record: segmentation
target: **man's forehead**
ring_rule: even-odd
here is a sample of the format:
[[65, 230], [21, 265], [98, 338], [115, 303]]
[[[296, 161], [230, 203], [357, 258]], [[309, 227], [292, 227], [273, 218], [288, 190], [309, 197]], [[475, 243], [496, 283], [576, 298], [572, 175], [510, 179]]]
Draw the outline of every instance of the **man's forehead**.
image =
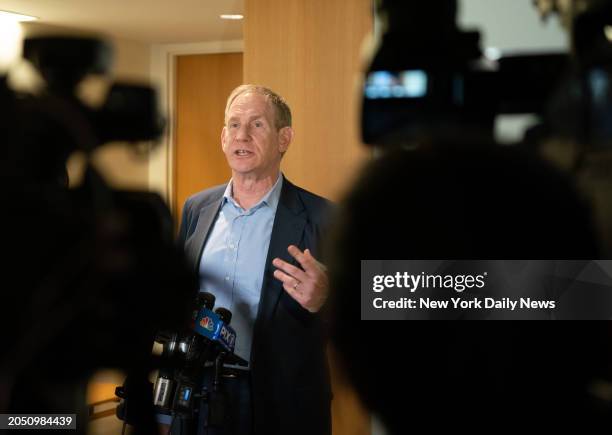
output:
[[236, 97], [229, 107], [229, 114], [244, 112], [259, 112], [263, 114], [271, 109], [268, 99], [265, 95], [253, 92], [246, 92]]

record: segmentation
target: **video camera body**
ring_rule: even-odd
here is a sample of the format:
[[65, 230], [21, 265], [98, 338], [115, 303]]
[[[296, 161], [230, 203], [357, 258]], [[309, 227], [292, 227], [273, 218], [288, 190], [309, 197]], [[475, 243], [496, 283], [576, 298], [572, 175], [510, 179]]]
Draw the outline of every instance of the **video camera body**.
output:
[[[353, 297], [361, 276], [354, 273], [363, 258], [389, 258], [391, 252], [408, 259], [452, 258], [465, 260], [511, 258], [518, 263], [532, 261], [519, 259], [597, 259], [601, 235], [593, 232], [590, 209], [576, 191], [576, 178], [566, 173], [581, 167], [575, 157], [563, 173], [538, 156], [547, 140], [560, 138], [601, 162], [599, 177], [611, 179], [612, 159], [601, 158], [608, 154], [612, 121], [610, 85], [612, 50], [610, 41], [611, 1], [566, 1], [562, 3], [587, 5], [569, 14], [573, 51], [561, 55], [549, 54], [484, 60], [476, 33], [460, 31], [456, 24], [456, 0], [428, 2], [384, 0], [377, 2], [382, 31], [365, 74], [362, 101], [362, 140], [378, 149], [378, 157], [368, 164], [341, 206], [329, 265], [333, 315], [332, 338], [349, 377], [364, 404], [382, 421], [389, 433], [406, 433], [408, 410], [432, 430], [455, 430], [464, 423], [468, 431], [489, 430], [501, 421], [511, 422], [515, 415], [528, 416], [536, 427], [568, 427], [569, 422], [597, 422], [598, 426], [610, 426], [610, 399], [590, 386], [610, 384], [609, 327], [590, 321], [587, 330], [574, 324], [551, 335], [551, 327], [539, 328], [531, 322], [513, 323], [511, 327], [442, 325], [420, 331], [412, 325], [380, 336], [382, 349], [391, 349], [410, 335], [404, 346], [423, 358], [402, 362], [398, 376], [380, 379], [388, 365], [386, 358], [363, 360], [363, 343], [373, 339], [377, 332], [363, 322], [363, 300]], [[536, 113], [542, 122], [522, 143], [501, 147], [492, 136], [495, 116], [507, 113]], [[611, 190], [601, 191], [599, 223], [609, 227], [612, 221]], [[412, 205], [412, 213], [384, 212], [371, 205], [403, 203]], [[583, 298], [609, 309], [609, 286], [602, 286], [602, 298], [588, 293]], [[489, 418], [464, 419], [476, 409]], [[583, 307], [577, 305], [560, 314], [572, 316]], [[612, 250], [612, 236], [605, 245]], [[458, 418], [439, 419], [440, 414]]]
[[367, 67], [362, 103], [362, 138], [365, 144], [391, 147], [422, 142], [424, 138], [471, 142], [478, 140], [492, 142], [495, 117], [502, 114], [534, 114], [540, 117], [537, 141], [554, 136], [581, 143], [585, 151], [609, 149], [612, 137], [608, 114], [612, 111], [610, 85], [612, 53], [611, 33], [608, 28], [612, 23], [612, 4], [606, 0], [581, 1], [582, 5], [567, 13], [572, 50], [565, 53], [539, 53], [486, 58], [481, 50], [479, 31], [461, 31], [456, 24], [457, 0], [442, 0], [434, 2], [404, 2], [396, 0], [378, 0], [377, 11], [382, 29], [380, 39]]
[[[156, 331], [183, 328], [188, 321], [193, 297], [198, 287], [197, 274], [184, 262], [182, 249], [175, 246], [171, 214], [162, 198], [154, 193], [118, 190], [109, 187], [91, 160], [92, 152], [110, 141], [150, 141], [159, 137], [163, 124], [157, 110], [155, 91], [150, 86], [113, 83], [101, 108], [91, 108], [76, 98], [76, 87], [88, 73], [109, 73], [112, 50], [108, 44], [93, 38], [39, 37], [25, 40], [24, 55], [39, 71], [47, 83], [41, 95], [25, 95], [12, 90], [5, 76], [0, 77], [0, 127], [1, 141], [0, 178], [5, 207], [0, 219], [5, 261], [3, 269], [4, 291], [0, 314], [0, 326], [5, 344], [0, 365], [0, 411], [14, 413], [77, 413], [77, 433], [86, 433], [89, 416], [86, 401], [87, 385], [92, 374], [103, 368], [120, 369], [143, 385], [154, 366], [151, 351]], [[68, 156], [76, 151], [82, 151], [87, 162], [83, 183], [75, 188], [68, 188], [65, 165]], [[137, 432], [150, 434], [155, 428], [152, 391], [148, 393], [149, 409]]]
[[361, 134], [364, 144], [376, 146], [381, 155], [395, 149], [442, 148], [470, 149], [500, 145], [495, 136], [495, 123], [498, 115], [534, 115], [538, 122], [523, 132], [523, 139], [513, 144], [516, 150], [544, 158], [570, 177], [592, 207], [594, 224], [600, 240], [602, 256], [612, 255], [612, 179], [609, 175], [612, 168], [612, 2], [608, 0], [533, 1], [543, 15], [559, 13], [568, 33], [569, 48], [565, 53], [542, 52], [485, 57], [481, 49], [479, 32], [459, 30], [456, 22], [457, 0], [442, 0], [434, 2], [406, 2], [399, 0], [377, 0], [377, 13], [381, 27], [380, 37], [366, 69], [362, 98]]

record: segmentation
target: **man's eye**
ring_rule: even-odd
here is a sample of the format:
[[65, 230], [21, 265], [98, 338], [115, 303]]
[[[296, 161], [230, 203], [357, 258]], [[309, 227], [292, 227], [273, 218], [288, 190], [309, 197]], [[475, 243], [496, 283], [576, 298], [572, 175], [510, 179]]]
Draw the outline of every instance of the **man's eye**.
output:
[[238, 126], [238, 124], [236, 123], [230, 123], [230, 128], [237, 128]]
[[259, 121], [257, 121], [253, 124], [257, 127], [259, 127], [263, 126], [263, 123]]

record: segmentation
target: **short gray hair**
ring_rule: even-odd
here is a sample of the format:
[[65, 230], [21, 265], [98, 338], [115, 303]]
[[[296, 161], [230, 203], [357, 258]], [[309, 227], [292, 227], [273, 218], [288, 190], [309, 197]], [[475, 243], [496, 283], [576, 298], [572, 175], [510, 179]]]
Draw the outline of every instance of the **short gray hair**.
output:
[[291, 127], [292, 123], [292, 117], [290, 108], [284, 99], [279, 95], [270, 89], [264, 86], [249, 84], [245, 84], [239, 86], [232, 91], [228, 98], [225, 110], [225, 124], [227, 124], [227, 116], [232, 103], [234, 102], [236, 98], [245, 93], [256, 93], [265, 97], [275, 110], [275, 126], [277, 130], [286, 127]]

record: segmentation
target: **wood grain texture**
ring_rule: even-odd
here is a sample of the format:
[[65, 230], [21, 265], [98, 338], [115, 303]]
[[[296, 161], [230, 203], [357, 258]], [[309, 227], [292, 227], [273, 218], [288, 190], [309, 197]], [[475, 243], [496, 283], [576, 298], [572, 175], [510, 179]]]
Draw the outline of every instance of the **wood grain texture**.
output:
[[204, 189], [227, 182], [232, 176], [221, 148], [221, 133], [224, 121], [224, 111], [227, 97], [234, 88], [242, 83], [242, 53], [225, 53], [221, 54], [187, 55], [177, 57], [176, 86], [176, 104], [177, 110], [175, 148], [175, 178], [174, 182], [175, 196], [175, 215], [179, 222], [184, 202], [191, 195]]
[[358, 93], [357, 86], [360, 69], [360, 49], [363, 39], [372, 28], [371, 0], [246, 0], [244, 32], [244, 82], [266, 85], [285, 97], [292, 109], [296, 136], [283, 162], [283, 170], [290, 180], [303, 187], [333, 200], [338, 198], [354, 177], [356, 169], [370, 156], [370, 151], [360, 144], [358, 136]]
[[[364, 37], [372, 29], [371, 0], [245, 0], [244, 50], [244, 82], [268, 86], [284, 97], [292, 108], [296, 136], [282, 163], [283, 171], [291, 181], [304, 188], [333, 200], [339, 199], [346, 188], [352, 183], [358, 168], [372, 155], [359, 141], [358, 86], [361, 67], [360, 51]], [[334, 397], [332, 404], [333, 435], [370, 435], [370, 416], [363, 408], [332, 355], [330, 359]]]
[[369, 413], [365, 407], [364, 407], [347, 377], [338, 357], [336, 355], [333, 347], [329, 346], [328, 353], [328, 357], [332, 382], [333, 397], [332, 404], [332, 435], [371, 435], [371, 421]]

